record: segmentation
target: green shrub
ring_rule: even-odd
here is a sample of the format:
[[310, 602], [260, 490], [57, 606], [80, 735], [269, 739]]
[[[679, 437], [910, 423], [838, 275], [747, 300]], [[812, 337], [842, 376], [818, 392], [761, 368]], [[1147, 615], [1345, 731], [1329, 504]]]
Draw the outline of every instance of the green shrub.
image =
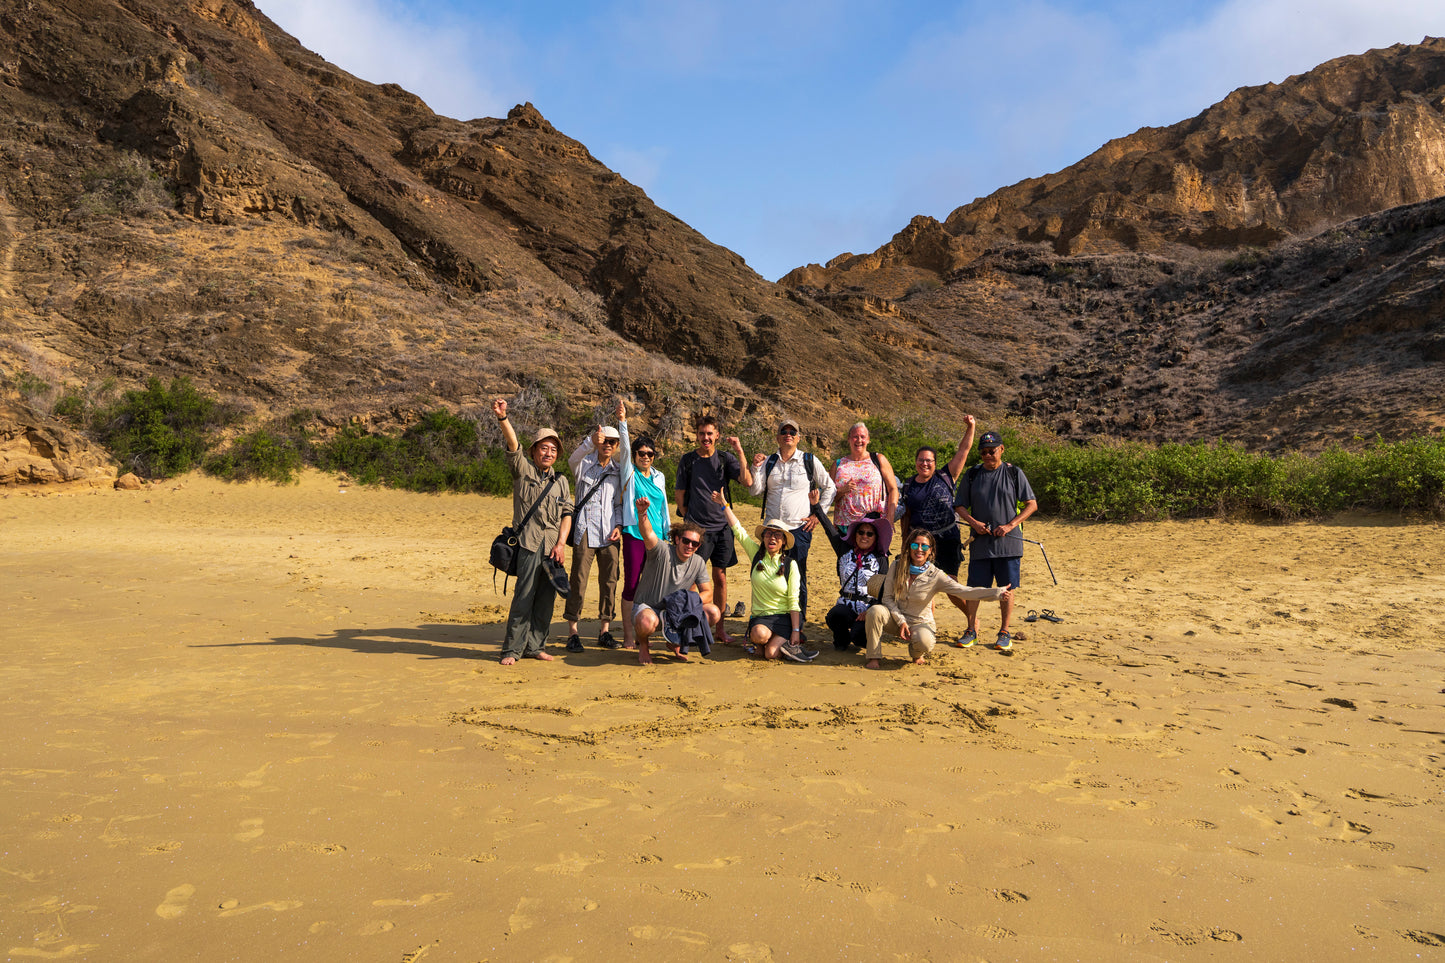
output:
[[[475, 421], [440, 409], [432, 411], [399, 435], [368, 434], [356, 426], [350, 426], [316, 448], [316, 462], [323, 470], [345, 472], [360, 484], [381, 484], [413, 491], [465, 491], [501, 495], [511, 494], [512, 480], [502, 450], [482, 447]], [[565, 462], [558, 465], [565, 475]]]
[[277, 484], [291, 484], [299, 481], [299, 472], [309, 460], [311, 442], [305, 433], [279, 431], [268, 428], [258, 428], [235, 439], [222, 451], [207, 458], [204, 467], [208, 473], [232, 481], [259, 479], [271, 481]]
[[188, 471], [202, 463], [217, 431], [238, 419], [236, 413], [198, 391], [188, 378], [181, 376], [166, 385], [157, 377], [149, 378], [144, 389], [126, 391], [120, 399], [96, 410], [92, 422], [93, 432], [124, 467], [145, 477], [169, 477]]

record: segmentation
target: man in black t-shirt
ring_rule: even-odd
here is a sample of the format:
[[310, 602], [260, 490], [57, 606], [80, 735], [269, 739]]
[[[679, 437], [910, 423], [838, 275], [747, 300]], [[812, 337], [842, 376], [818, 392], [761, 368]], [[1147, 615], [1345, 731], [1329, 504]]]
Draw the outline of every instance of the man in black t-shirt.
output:
[[[717, 491], [728, 492], [728, 483], [735, 480], [746, 487], [752, 485], [752, 476], [740, 441], [736, 436], [726, 439], [735, 452], [719, 451], [720, 432], [715, 417], [706, 415], [699, 418], [696, 425], [697, 449], [683, 455], [679, 462], [675, 490], [678, 516], [701, 527], [705, 536], [697, 555], [712, 563], [713, 602], [725, 616], [728, 612], [726, 594], [726, 569], [737, 563], [736, 550], [725, 512], [711, 500], [711, 493]], [[733, 644], [720, 620], [714, 628], [714, 637], [722, 644]]]

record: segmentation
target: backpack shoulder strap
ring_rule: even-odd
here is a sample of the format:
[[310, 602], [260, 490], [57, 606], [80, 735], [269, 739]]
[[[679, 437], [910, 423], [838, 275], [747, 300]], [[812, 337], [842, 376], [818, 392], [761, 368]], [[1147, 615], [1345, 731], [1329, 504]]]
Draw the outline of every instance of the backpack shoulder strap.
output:
[[812, 453], [805, 451], [803, 454], [805, 473], [807, 477], [810, 491], [818, 487], [814, 475], [814, 470], [815, 460]]
[[880, 475], [882, 471], [880, 459], [878, 453], [870, 451], [870, 459], [873, 465], [879, 470]]
[[678, 460], [676, 490], [689, 491], [693, 467], [698, 457], [696, 451], [690, 451], [683, 454]]
[[778, 453], [774, 452], [768, 456], [763, 471], [763, 497], [766, 498], [770, 477], [779, 459]]

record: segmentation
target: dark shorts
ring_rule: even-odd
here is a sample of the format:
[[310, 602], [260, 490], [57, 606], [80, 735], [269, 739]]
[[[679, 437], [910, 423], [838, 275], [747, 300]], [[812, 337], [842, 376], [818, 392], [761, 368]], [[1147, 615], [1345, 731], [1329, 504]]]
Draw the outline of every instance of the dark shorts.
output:
[[750, 637], [754, 626], [759, 625], [767, 627], [774, 636], [779, 636], [784, 639], [790, 639], [792, 631], [792, 621], [790, 613], [779, 615], [762, 615], [750, 617], [747, 632]]
[[706, 533], [697, 554], [708, 562], [712, 563], [715, 569], [727, 569], [737, 564], [737, 559], [734, 536], [731, 528], [726, 528], [718, 532]]
[[934, 534], [936, 548], [934, 562], [937, 568], [956, 580], [962, 561], [961, 529], [955, 525], [946, 532]]
[[971, 559], [968, 565], [967, 576], [967, 583], [969, 587], [1011, 586], [1015, 588], [1019, 586], [1021, 558], [1017, 557]]

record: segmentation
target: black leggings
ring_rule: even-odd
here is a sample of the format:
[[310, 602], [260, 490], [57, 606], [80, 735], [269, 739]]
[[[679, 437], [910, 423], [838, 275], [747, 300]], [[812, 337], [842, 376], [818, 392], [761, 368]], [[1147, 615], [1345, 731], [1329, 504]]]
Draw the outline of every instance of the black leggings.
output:
[[835, 649], [846, 652], [852, 644], [861, 647], [866, 644], [865, 624], [849, 606], [840, 603], [834, 605], [825, 616], [825, 622], [833, 634], [833, 642]]

